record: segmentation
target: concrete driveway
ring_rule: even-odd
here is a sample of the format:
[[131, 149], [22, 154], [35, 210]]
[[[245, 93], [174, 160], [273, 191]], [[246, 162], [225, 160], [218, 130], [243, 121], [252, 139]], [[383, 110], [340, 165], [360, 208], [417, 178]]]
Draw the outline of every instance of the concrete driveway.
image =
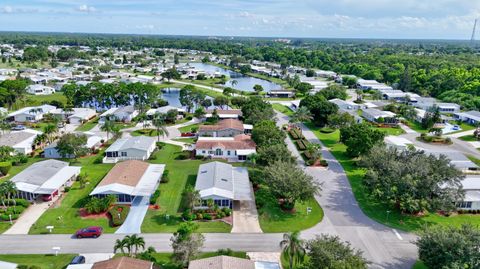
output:
[[[41, 216], [49, 207], [50, 203], [48, 202], [42, 202], [36, 203], [31, 205], [26, 209], [9, 229], [2, 234], [28, 234], [31, 227]], [[55, 199], [58, 199], [58, 195]]]
[[116, 234], [137, 234], [141, 233], [141, 227], [144, 218], [147, 212], [149, 204], [149, 197], [145, 196], [137, 196], [133, 201], [128, 215], [124, 223], [117, 229]]
[[262, 233], [262, 231], [259, 223], [258, 214], [255, 204], [254, 200], [250, 201], [235, 201], [233, 211], [233, 225], [231, 233]]

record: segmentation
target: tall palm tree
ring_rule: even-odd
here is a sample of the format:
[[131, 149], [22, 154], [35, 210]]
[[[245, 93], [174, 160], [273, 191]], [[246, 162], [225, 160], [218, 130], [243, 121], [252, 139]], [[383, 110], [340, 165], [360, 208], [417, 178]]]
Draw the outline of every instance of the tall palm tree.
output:
[[115, 126], [115, 122], [112, 120], [107, 119], [100, 128], [103, 131], [107, 133], [107, 140], [108, 142], [109, 138], [110, 133], [114, 133], [119, 129]]
[[320, 159], [322, 155], [321, 150], [321, 146], [318, 144], [313, 143], [309, 143], [306, 148], [306, 150], [309, 154], [314, 162], [315, 162]]
[[304, 241], [300, 239], [300, 232], [296, 231], [291, 233], [287, 233], [283, 235], [283, 239], [280, 243], [280, 247], [282, 248], [282, 255], [288, 256], [289, 262], [289, 269], [293, 269], [293, 264], [303, 261], [305, 256], [306, 252], [304, 245]]
[[116, 253], [119, 249], [123, 255], [124, 253], [125, 255], [125, 250], [126, 248], [129, 253], [130, 251], [130, 247], [128, 246], [128, 242], [125, 237], [123, 240], [117, 239], [115, 242], [114, 249], [114, 253]]
[[313, 119], [313, 117], [310, 111], [307, 107], [301, 107], [297, 109], [292, 116], [291, 116], [289, 121], [295, 125], [299, 124], [297, 123], [305, 122], [309, 121]]
[[[129, 255], [132, 256], [132, 254], [137, 255], [138, 250], [140, 248], [143, 250], [145, 246], [145, 242], [143, 237], [140, 237], [136, 234], [132, 234], [134, 235], [127, 235], [125, 238], [127, 241], [130, 248]], [[133, 248], [134, 249], [133, 254], [132, 252]]]
[[166, 115], [158, 113], [155, 113], [152, 120], [152, 125], [155, 126], [157, 133], [157, 139], [159, 143], [160, 141], [160, 133], [164, 137], [169, 135], [169, 133], [166, 126], [165, 125]]
[[49, 124], [43, 127], [43, 131], [46, 136], [47, 140], [49, 143], [53, 142], [53, 138], [55, 134], [58, 130], [58, 128], [56, 124]]
[[7, 210], [7, 206], [6, 208], [5, 200], [7, 196], [7, 192], [5, 187], [3, 182], [2, 184], [1, 182], [0, 187], [0, 201], [2, 202], [2, 206], [3, 206], [5, 213]]

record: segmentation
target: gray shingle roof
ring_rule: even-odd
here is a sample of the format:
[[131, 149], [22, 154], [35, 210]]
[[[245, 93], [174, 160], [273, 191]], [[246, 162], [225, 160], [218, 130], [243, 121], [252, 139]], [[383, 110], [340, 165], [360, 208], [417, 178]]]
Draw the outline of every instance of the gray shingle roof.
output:
[[12, 147], [23, 141], [24, 141], [32, 137], [32, 136], [36, 136], [36, 134], [29, 132], [19, 131], [21, 132], [13, 132], [5, 134], [1, 136], [0, 137], [0, 145], [3, 146], [10, 146]]
[[139, 137], [135, 137], [119, 139], [112, 144], [106, 151], [110, 152], [111, 151], [116, 151], [130, 149], [138, 149], [148, 151], [149, 148], [155, 143], [155, 139], [150, 137], [144, 136], [137, 136]]
[[15, 176], [10, 180], [13, 182], [22, 182], [34, 185], [41, 185], [57, 173], [63, 168], [70, 165], [69, 163], [61, 161], [55, 160], [47, 160], [39, 162], [33, 164]]

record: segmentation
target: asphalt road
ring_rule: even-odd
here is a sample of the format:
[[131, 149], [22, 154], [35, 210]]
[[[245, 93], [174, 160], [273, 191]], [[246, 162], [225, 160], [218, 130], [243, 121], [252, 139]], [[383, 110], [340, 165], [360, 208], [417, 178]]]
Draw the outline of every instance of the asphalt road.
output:
[[[396, 231], [373, 221], [363, 214], [354, 197], [350, 186], [343, 169], [330, 152], [324, 148], [322, 154], [329, 164], [329, 169], [317, 168], [303, 168], [323, 185], [321, 195], [316, 198], [323, 208], [325, 216], [321, 223], [310, 229], [302, 232], [302, 237], [309, 239], [323, 233], [338, 235], [342, 240], [350, 242], [353, 247], [360, 249], [371, 263], [371, 268], [410, 269], [417, 258], [417, 250], [412, 241], [416, 239], [414, 235]], [[113, 251], [114, 241], [124, 235], [106, 234], [96, 239], [74, 239], [69, 235], [0, 235], [0, 253], [8, 254], [13, 253], [52, 253], [52, 247], [61, 247], [60, 253], [108, 253]], [[205, 234], [206, 241], [204, 247], [204, 251], [214, 251], [221, 248], [230, 248], [234, 250], [261, 252], [280, 251], [279, 244], [283, 234]], [[170, 242], [171, 234], [141, 234], [145, 239], [147, 246], [152, 246], [161, 252], [171, 251]], [[306, 138], [313, 143], [320, 143], [313, 133], [302, 125], [303, 132]], [[278, 113], [278, 126], [288, 123], [288, 117]], [[298, 153], [290, 140], [286, 140], [289, 148], [298, 157]], [[303, 161], [299, 160], [299, 165], [303, 166]]]

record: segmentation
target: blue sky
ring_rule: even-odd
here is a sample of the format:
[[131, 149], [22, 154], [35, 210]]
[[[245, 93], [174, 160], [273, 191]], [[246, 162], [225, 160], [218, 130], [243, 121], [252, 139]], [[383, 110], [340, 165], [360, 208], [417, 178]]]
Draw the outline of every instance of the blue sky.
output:
[[313, 37], [368, 38], [427, 38], [450, 39], [469, 39], [475, 18], [480, 16], [480, 0], [101, 0], [0, 0], [0, 31], [40, 31], [153, 34], [196, 35]]

